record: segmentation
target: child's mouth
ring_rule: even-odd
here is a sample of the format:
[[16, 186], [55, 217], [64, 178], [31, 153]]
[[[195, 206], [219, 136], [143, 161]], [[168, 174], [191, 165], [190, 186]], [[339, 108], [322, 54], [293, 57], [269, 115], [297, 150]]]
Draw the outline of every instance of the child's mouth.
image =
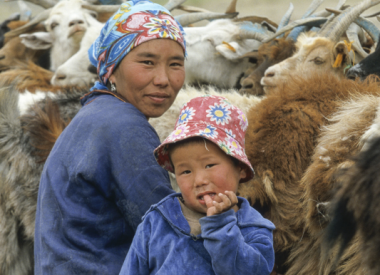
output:
[[198, 198], [200, 202], [200, 203], [205, 204], [204, 197], [205, 196], [209, 196], [213, 201], [213, 199], [216, 195], [216, 193], [207, 193], [209, 194], [205, 194], [198, 197]]

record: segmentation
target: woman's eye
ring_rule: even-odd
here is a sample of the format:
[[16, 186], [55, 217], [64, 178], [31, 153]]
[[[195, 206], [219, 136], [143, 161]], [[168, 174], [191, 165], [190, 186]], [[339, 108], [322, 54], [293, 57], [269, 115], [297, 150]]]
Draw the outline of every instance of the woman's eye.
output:
[[153, 65], [153, 62], [149, 60], [146, 60], [144, 61], [141, 62], [147, 65]]
[[173, 63], [171, 64], [169, 65], [171, 66], [184, 66], [180, 63]]

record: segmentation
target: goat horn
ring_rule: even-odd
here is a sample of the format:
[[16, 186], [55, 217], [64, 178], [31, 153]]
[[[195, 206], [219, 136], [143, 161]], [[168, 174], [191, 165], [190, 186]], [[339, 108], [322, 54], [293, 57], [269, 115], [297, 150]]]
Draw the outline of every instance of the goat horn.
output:
[[240, 39], [254, 39], [260, 41], [260, 42], [264, 40], [268, 36], [268, 32], [262, 25], [257, 23], [253, 24], [252, 22], [246, 21], [239, 24], [240, 29], [237, 35]]
[[253, 16], [246, 16], [248, 17], [243, 17], [234, 19], [235, 22], [249, 21], [253, 23], [257, 23], [262, 24], [264, 22], [266, 22], [272, 26], [277, 29], [278, 27], [278, 25], [276, 23], [265, 17]]
[[[310, 17], [313, 12], [319, 7], [324, 0], [314, 0], [310, 5], [305, 13], [303, 14], [302, 19]], [[305, 28], [307, 27], [301, 26], [293, 29], [289, 34], [286, 39], [289, 40], [297, 41], [298, 36], [307, 29]], [[316, 15], [312, 17], [317, 17]]]
[[98, 5], [82, 4], [82, 7], [85, 9], [97, 12], [98, 13], [115, 13], [120, 7], [120, 5]]
[[187, 0], [170, 0], [163, 6], [170, 11], [171, 11], [179, 6]]
[[9, 38], [17, 36], [28, 31], [32, 29], [41, 22], [47, 19], [49, 16], [52, 9], [53, 8], [49, 8], [49, 9], [44, 10], [36, 16], [30, 21], [26, 24], [16, 29], [10, 31], [4, 34], [5, 37]]
[[201, 8], [191, 6], [183, 5], [179, 5], [177, 8], [177, 9], [185, 11], [190, 13], [197, 12], [205, 12], [210, 13], [211, 11]]
[[28, 7], [24, 1], [18, 1], [18, 5], [20, 9], [20, 21], [29, 21], [31, 19], [31, 15], [32, 13], [30, 9]]
[[[328, 15], [326, 17], [330, 16], [329, 17], [327, 21], [324, 25], [319, 32], [323, 32], [323, 31], [330, 23], [334, 18], [335, 16], [336, 15], [329, 12], [326, 10], [326, 11], [322, 11], [320, 12], [324, 14], [327, 13]], [[347, 8], [348, 8], [345, 4], [346, 0], [340, 0], [336, 7], [335, 6], [335, 10], [343, 10]]]
[[323, 17], [311, 17], [309, 18], [301, 19], [294, 21], [276, 32], [276, 33], [270, 36], [263, 41], [261, 42], [265, 43], [270, 41], [282, 34], [298, 26], [305, 26], [312, 27], [325, 23], [327, 20], [327, 18]]
[[[368, 33], [375, 43], [377, 43], [379, 39], [380, 31], [373, 23], [359, 16], [354, 22], [361, 27]], [[325, 9], [335, 14], [339, 14], [343, 11], [337, 10], [335, 10], [327, 8]]]
[[225, 12], [227, 14], [232, 14], [236, 13], [236, 8], [237, 0], [232, 0], [232, 1]]
[[189, 14], [184, 14], [176, 16], [175, 17], [176, 20], [183, 26], [187, 26], [190, 24], [201, 21], [202, 20], [206, 20], [224, 18], [231, 18], [235, 17], [239, 14], [237, 13], [232, 14], [212, 13], [193, 13]]
[[380, 3], [380, 0], [365, 0], [360, 3], [354, 7], [349, 8], [333, 19], [330, 24], [323, 29], [319, 34], [319, 36], [325, 37], [335, 41], [338, 41], [345, 30], [347, 30], [350, 24], [355, 21], [363, 11], [375, 5]]
[[380, 11], [366, 16], [364, 17], [367, 18], [375, 17], [380, 14]]
[[369, 55], [362, 49], [362, 48], [361, 44], [359, 40], [359, 31], [362, 31], [360, 27], [359, 26], [355, 24], [351, 24], [348, 28], [346, 32], [347, 37], [350, 42], [353, 41], [352, 46], [357, 53], [362, 57], [364, 58]]
[[[56, 5], [59, 1], [53, 0], [25, 0], [36, 5], [38, 5], [46, 9], [52, 8], [52, 7]], [[13, 1], [17, 1], [15, 0], [8, 0], [9, 2]]]
[[282, 18], [278, 26], [277, 30], [279, 30], [286, 26], [289, 23], [291, 15], [292, 15], [294, 8], [293, 4], [291, 2], [290, 5], [287, 11], [283, 17]]

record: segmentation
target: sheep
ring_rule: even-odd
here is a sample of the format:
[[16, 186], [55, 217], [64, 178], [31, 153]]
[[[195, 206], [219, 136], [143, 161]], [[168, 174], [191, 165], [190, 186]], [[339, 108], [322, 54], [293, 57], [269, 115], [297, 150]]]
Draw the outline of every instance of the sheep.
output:
[[[63, 88], [60, 94], [48, 95], [33, 105], [19, 118], [18, 103], [17, 98], [25, 95], [16, 93], [12, 87], [4, 87], [0, 92], [0, 153], [1, 159], [0, 168], [0, 243], [5, 253], [0, 253], [0, 274], [30, 274], [32, 268], [33, 256], [34, 223], [39, 182], [44, 163], [58, 136], [78, 111], [81, 107], [79, 99], [87, 90], [83, 88]], [[206, 94], [216, 94], [224, 96], [245, 111], [258, 104], [262, 100], [255, 97], [242, 96], [236, 91], [229, 91], [225, 93], [221, 93], [211, 88], [198, 91], [190, 87], [182, 89], [171, 108], [160, 118], [151, 119], [150, 122], [156, 130], [162, 141], [173, 129], [180, 110], [180, 106], [192, 98]]]
[[255, 107], [250, 110], [247, 115], [249, 123], [246, 136], [246, 153], [256, 173], [254, 178], [250, 181], [240, 185], [239, 195], [247, 198], [253, 206], [274, 223], [276, 227], [274, 234], [274, 244], [277, 260], [278, 272], [284, 273], [292, 263], [286, 263], [291, 249], [303, 238], [305, 221], [304, 221], [301, 201], [304, 191], [300, 182], [301, 178], [308, 167], [322, 126], [328, 123], [327, 117], [337, 110], [341, 100], [349, 98], [353, 93], [364, 93], [367, 88], [365, 84], [358, 83], [329, 74], [321, 74], [294, 77], [292, 82], [286, 83], [268, 95]]
[[[378, 166], [380, 161], [380, 136], [370, 141], [366, 149], [352, 159], [353, 165], [340, 171], [340, 178], [338, 187], [334, 189], [331, 209], [329, 213], [331, 216], [331, 221], [326, 230], [322, 250], [325, 255], [328, 255], [328, 249], [333, 247], [337, 242], [339, 246], [339, 251], [338, 258], [344, 252], [346, 248], [352, 246], [352, 241], [360, 240], [360, 245], [356, 252], [361, 256], [360, 263], [367, 274], [380, 274], [380, 268], [379, 260], [380, 250], [380, 237], [378, 232], [380, 227], [379, 216], [380, 210], [378, 200], [380, 195], [379, 190], [379, 170]], [[357, 234], [358, 236], [354, 239]]]

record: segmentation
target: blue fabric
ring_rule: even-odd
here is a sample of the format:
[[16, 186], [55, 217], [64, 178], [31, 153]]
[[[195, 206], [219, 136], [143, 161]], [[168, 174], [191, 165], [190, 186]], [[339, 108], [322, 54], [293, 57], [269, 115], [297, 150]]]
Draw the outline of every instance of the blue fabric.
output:
[[169, 194], [174, 193], [170, 186], [169, 174], [157, 164], [152, 153], [159, 144], [159, 138], [143, 114], [132, 105], [124, 102], [111, 95], [99, 93], [92, 93], [81, 100], [84, 105], [57, 140], [44, 166], [40, 183], [37, 206], [35, 234], [35, 274], [118, 274], [130, 246], [137, 227], [142, 217], [152, 204], [156, 203]]
[[158, 4], [143, 0], [134, 0], [123, 3], [115, 14], [111, 16], [103, 27], [99, 36], [91, 46], [88, 51], [89, 59], [93, 66], [97, 67], [97, 71], [99, 79], [91, 90], [105, 90], [108, 79], [121, 61], [129, 52], [140, 44], [149, 40], [154, 39], [163, 38], [175, 40], [183, 47], [184, 53], [186, 56], [186, 49], [184, 35], [184, 31], [180, 23], [175, 20], [167, 9]]
[[268, 220], [263, 218], [256, 210], [251, 207], [246, 199], [238, 197], [240, 203], [240, 209], [235, 213], [232, 209], [221, 214], [208, 217], [204, 217], [200, 219], [202, 234], [198, 236], [191, 236], [189, 225], [182, 213], [180, 204], [177, 198], [180, 194], [172, 194], [157, 204], [151, 207], [143, 219], [137, 230], [136, 234], [121, 271], [120, 275], [135, 274], [143, 275], [148, 274], [166, 275], [175, 274], [192, 274], [201, 275], [220, 274], [237, 275], [241, 274], [260, 275], [270, 274], [274, 265], [274, 255], [272, 231], [276, 227]]

